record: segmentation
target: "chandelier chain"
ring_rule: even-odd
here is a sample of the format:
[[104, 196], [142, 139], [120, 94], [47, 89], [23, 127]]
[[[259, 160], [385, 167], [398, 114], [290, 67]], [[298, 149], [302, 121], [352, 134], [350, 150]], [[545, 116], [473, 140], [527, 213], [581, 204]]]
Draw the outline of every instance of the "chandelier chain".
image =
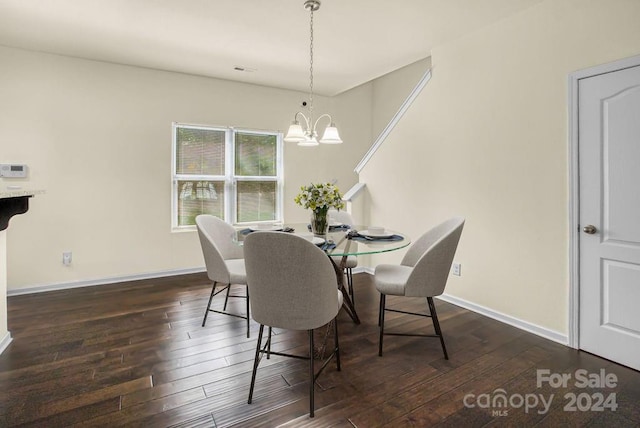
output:
[[313, 29], [314, 19], [313, 21], [314, 15], [314, 10], [312, 7], [310, 10], [310, 95], [309, 110], [312, 115], [313, 111], [313, 56], [314, 52], [313, 49], [314, 33]]

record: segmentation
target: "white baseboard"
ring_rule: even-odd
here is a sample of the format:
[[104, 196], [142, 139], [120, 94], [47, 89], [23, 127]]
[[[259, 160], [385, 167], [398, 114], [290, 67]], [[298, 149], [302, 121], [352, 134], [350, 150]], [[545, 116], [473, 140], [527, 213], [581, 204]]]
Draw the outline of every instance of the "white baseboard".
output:
[[447, 294], [436, 297], [444, 301], [480, 314], [515, 327], [550, 340], [568, 346], [568, 335], [552, 330], [537, 325], [488, 308]]
[[7, 296], [13, 296], [60, 290], [116, 283], [164, 277], [204, 272], [206, 268], [195, 268], [170, 270], [141, 274], [122, 276], [110, 277], [92, 280], [77, 281], [71, 282], [51, 284], [19, 289], [7, 290]]
[[[464, 308], [471, 311], [507, 324], [558, 343], [568, 346], [569, 344], [568, 335], [552, 330], [534, 324], [491, 309], [448, 294], [444, 294], [436, 297], [444, 301]], [[375, 269], [368, 267], [359, 267], [354, 269], [354, 273], [365, 273], [373, 275]]]
[[0, 353], [1, 355], [4, 351], [12, 341], [12, 338], [10, 332], [7, 332], [5, 336], [0, 341]]

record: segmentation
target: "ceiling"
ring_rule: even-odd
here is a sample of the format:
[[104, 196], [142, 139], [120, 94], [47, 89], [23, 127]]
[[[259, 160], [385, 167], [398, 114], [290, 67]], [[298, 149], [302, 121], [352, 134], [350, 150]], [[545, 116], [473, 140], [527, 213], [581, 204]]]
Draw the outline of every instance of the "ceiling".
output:
[[[0, 0], [0, 45], [69, 56], [233, 80], [288, 89], [307, 91], [309, 87], [309, 12], [303, 8], [303, 0]], [[537, 0], [322, 0], [322, 6], [314, 15], [314, 91], [319, 94], [334, 95], [428, 56], [433, 47], [500, 20], [542, 1]], [[242, 67], [249, 71], [236, 71], [233, 67]]]

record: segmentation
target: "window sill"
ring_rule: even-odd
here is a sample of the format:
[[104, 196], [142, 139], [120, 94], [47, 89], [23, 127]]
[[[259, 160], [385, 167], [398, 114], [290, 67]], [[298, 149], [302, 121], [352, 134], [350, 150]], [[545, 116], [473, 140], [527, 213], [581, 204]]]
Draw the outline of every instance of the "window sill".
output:
[[195, 225], [191, 225], [193, 226], [188, 226], [172, 227], [171, 229], [171, 233], [178, 233], [195, 232], [198, 230], [197, 229]]

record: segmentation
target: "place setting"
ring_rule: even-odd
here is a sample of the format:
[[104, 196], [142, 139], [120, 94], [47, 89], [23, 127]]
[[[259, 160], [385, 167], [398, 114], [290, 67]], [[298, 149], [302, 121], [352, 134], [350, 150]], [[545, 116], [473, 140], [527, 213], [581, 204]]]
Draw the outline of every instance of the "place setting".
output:
[[336, 248], [335, 242], [331, 239], [318, 236], [309, 233], [307, 234], [300, 234], [301, 237], [311, 242], [315, 245], [319, 247], [321, 250], [326, 251], [332, 250]]
[[296, 230], [290, 227], [284, 226], [280, 223], [274, 223], [268, 222], [266, 223], [259, 223], [251, 225], [246, 228], [239, 231], [240, 235], [246, 235], [253, 232], [260, 231], [277, 231], [291, 233]]
[[352, 240], [364, 242], [374, 242], [376, 241], [380, 242], [401, 241], [405, 239], [404, 236], [397, 234], [394, 232], [383, 227], [369, 226], [368, 228], [360, 231], [352, 229], [347, 233], [347, 238]]

